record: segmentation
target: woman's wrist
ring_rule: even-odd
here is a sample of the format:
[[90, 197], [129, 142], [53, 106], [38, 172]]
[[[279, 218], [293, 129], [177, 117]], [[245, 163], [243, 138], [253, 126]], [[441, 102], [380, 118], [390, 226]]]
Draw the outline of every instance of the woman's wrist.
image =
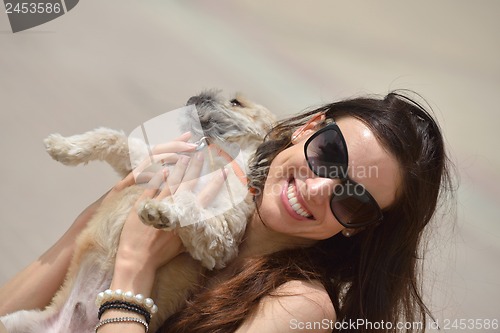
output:
[[120, 289], [124, 291], [130, 291], [136, 294], [142, 294], [145, 296], [149, 297], [151, 293], [155, 279], [156, 269], [150, 266], [151, 265], [138, 264], [132, 261], [120, 259], [122, 260], [116, 260], [113, 278], [109, 289]]
[[173, 233], [156, 230], [150, 227], [142, 226], [147, 230], [141, 231], [144, 238], [148, 237], [143, 234], [149, 233], [153, 233], [149, 238], [147, 242], [143, 241], [136, 241], [126, 238], [122, 235], [116, 257], [115, 268], [115, 272], [125, 277], [139, 274], [148, 278], [154, 279], [154, 276], [159, 268], [169, 262], [185, 250], [179, 238]]

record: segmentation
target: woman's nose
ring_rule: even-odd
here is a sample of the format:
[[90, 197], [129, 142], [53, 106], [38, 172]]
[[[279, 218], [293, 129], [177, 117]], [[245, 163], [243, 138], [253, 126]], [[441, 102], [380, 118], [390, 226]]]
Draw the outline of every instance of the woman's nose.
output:
[[340, 184], [340, 180], [334, 179], [315, 177], [317, 178], [310, 178], [305, 181], [306, 187], [306, 193], [303, 194], [307, 199], [312, 201], [317, 204], [321, 204], [325, 199], [329, 200], [336, 186]]

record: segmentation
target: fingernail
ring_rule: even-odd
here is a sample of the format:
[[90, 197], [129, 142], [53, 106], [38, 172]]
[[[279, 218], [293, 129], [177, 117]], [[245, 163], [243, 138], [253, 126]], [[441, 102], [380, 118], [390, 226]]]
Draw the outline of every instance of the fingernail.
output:
[[228, 175], [228, 169], [227, 167], [223, 167], [225, 168], [221, 169], [224, 180], [226, 180]]
[[180, 162], [184, 164], [188, 164], [190, 160], [190, 157], [186, 155], [182, 155], [180, 158]]

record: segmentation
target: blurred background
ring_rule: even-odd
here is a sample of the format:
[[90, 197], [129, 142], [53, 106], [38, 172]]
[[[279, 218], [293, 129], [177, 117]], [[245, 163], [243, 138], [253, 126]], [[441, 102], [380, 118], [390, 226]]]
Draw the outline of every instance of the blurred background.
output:
[[[453, 0], [431, 1], [333, 1], [329, 0], [295, 1], [286, 0], [264, 1], [240, 0], [176, 1], [84, 0], [63, 17], [29, 30], [12, 34], [6, 13], [0, 11], [0, 152], [0, 285], [34, 260], [61, 236], [81, 210], [112, 186], [119, 179], [107, 165], [96, 163], [83, 167], [66, 167], [54, 161], [45, 153], [42, 139], [54, 131], [69, 136], [102, 126], [130, 131], [145, 121], [165, 112], [183, 106], [189, 97], [207, 88], [220, 88], [227, 97], [239, 91], [283, 117], [334, 100], [366, 94], [383, 94], [398, 88], [412, 89], [422, 95], [431, 106], [444, 131], [450, 155], [455, 164], [460, 186], [456, 194], [456, 205], [440, 211], [431, 229], [425, 264], [425, 299], [441, 324], [448, 319], [500, 319], [500, 189], [500, 156], [498, 152], [500, 113], [497, 102], [500, 86], [499, 2]], [[464, 331], [450, 327], [449, 332]]]

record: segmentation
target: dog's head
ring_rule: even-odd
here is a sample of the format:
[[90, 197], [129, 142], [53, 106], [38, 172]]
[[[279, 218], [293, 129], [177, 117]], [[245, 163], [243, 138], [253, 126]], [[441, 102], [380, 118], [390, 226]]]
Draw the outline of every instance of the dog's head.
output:
[[[213, 90], [209, 90], [192, 97], [188, 100], [187, 105], [195, 105], [196, 111], [191, 111], [181, 125], [185, 131], [192, 131], [195, 137], [200, 137], [204, 136], [229, 143], [233, 142], [246, 143], [250, 145], [262, 142], [262, 140], [275, 121], [275, 116], [267, 109], [260, 105], [250, 101], [239, 94], [230, 99], [223, 99], [218, 92]], [[199, 128], [197, 129], [192, 126], [196, 120], [200, 121], [203, 132], [202, 134]]]

